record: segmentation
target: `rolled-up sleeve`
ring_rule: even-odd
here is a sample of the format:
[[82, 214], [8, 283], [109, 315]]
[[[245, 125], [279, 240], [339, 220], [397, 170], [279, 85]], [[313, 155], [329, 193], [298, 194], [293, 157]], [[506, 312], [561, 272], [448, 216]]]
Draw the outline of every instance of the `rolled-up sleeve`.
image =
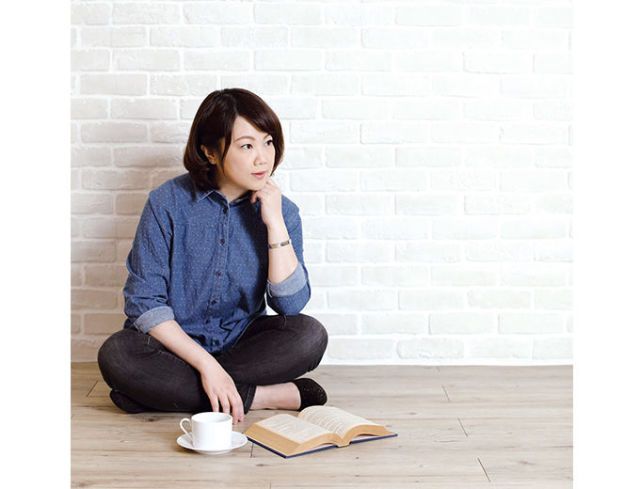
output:
[[279, 314], [286, 315], [294, 315], [299, 314], [310, 299], [311, 289], [308, 272], [304, 262], [302, 223], [297, 207], [287, 226], [292, 245], [296, 254], [298, 261], [298, 265], [291, 275], [281, 282], [274, 284], [267, 280], [267, 303], [273, 310]]
[[148, 333], [151, 328], [165, 321], [175, 319], [173, 309], [168, 303], [168, 291], [170, 278], [169, 259], [171, 236], [170, 219], [166, 209], [153, 204], [152, 194], [150, 195], [143, 209], [131, 249], [126, 260], [126, 266], [129, 273], [123, 290], [124, 296], [124, 311], [126, 315], [132, 322], [135, 328], [144, 333]]

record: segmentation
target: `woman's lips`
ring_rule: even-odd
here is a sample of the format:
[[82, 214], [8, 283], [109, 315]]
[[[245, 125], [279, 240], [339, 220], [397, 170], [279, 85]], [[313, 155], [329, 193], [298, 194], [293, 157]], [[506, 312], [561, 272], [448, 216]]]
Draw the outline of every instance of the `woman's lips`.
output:
[[253, 176], [259, 179], [265, 178], [264, 177], [268, 174], [267, 173], [265, 170], [264, 172], [258, 173], [252, 173]]

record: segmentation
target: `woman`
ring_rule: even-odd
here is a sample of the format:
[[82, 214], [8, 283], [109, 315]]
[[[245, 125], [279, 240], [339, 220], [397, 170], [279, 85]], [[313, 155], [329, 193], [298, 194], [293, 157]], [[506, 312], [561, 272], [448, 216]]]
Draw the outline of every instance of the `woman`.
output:
[[[310, 378], [295, 378], [319, 366], [329, 338], [321, 322], [300, 312], [310, 298], [311, 288], [303, 257], [302, 227], [298, 207], [282, 193], [270, 177], [281, 162], [284, 146], [281, 125], [275, 113], [259, 96], [240, 88], [214, 91], [204, 99], [194, 118], [183, 160], [188, 173], [171, 179], [149, 193], [126, 264], [129, 273], [124, 289], [126, 320], [122, 329], [108, 338], [98, 352], [98, 364], [105, 382], [112, 388], [110, 396], [115, 405], [128, 412], [158, 411], [181, 412], [219, 411], [231, 414], [236, 425], [250, 409], [303, 409], [307, 406], [326, 403], [326, 391]], [[266, 316], [266, 302], [278, 315]]]

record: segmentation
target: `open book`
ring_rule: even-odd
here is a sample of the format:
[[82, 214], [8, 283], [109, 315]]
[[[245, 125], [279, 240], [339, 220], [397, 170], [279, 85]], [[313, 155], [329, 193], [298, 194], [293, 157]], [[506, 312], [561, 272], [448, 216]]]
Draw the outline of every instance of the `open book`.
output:
[[362, 442], [384, 438], [398, 436], [382, 425], [349, 413], [336, 407], [319, 405], [314, 405], [306, 408], [298, 413], [297, 417], [289, 414], [278, 414], [253, 424], [244, 432], [249, 440], [285, 458], [302, 455], [331, 448], [345, 447], [352, 443]]

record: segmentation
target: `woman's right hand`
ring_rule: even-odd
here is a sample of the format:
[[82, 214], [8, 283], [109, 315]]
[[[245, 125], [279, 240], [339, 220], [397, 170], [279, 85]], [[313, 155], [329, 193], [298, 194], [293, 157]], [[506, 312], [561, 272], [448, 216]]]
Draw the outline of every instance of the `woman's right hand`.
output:
[[212, 411], [218, 412], [218, 401], [221, 407], [221, 412], [231, 414], [233, 419], [233, 424], [244, 421], [244, 409], [243, 402], [237, 390], [234, 382], [232, 378], [216, 360], [212, 357], [200, 370], [202, 384], [205, 392], [209, 398], [212, 406]]

